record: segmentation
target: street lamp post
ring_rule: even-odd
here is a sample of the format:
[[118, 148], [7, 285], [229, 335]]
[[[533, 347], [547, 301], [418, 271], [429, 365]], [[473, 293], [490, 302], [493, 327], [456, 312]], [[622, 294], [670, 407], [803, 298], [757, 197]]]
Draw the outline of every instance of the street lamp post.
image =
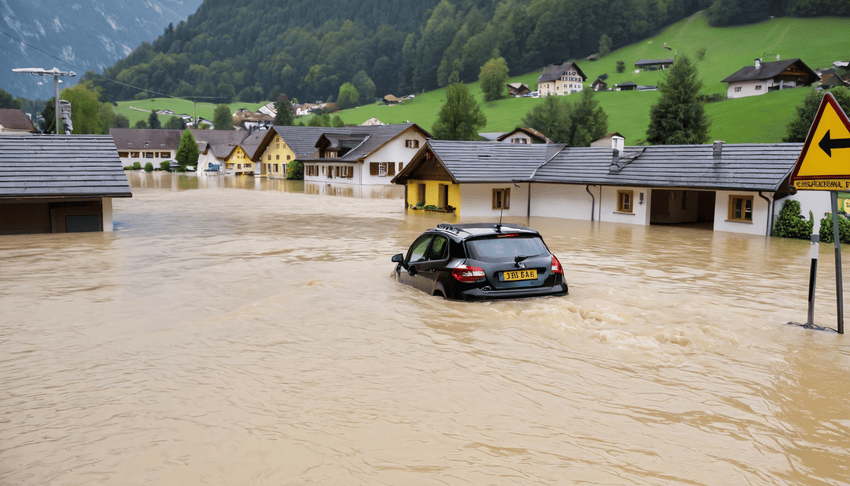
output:
[[56, 135], [59, 136], [59, 90], [58, 86], [60, 81], [58, 77], [63, 76], [73, 77], [77, 74], [73, 71], [61, 71], [55, 67], [51, 70], [47, 70], [40, 68], [23, 68], [13, 69], [13, 72], [20, 73], [27, 73], [40, 76], [54, 76], [55, 104], [55, 115]]

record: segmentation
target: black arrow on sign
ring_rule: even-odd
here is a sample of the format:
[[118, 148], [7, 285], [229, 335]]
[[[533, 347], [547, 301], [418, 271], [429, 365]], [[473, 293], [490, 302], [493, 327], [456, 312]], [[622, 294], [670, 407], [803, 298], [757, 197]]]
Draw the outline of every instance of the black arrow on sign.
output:
[[828, 130], [822, 139], [819, 143], [819, 147], [831, 158], [831, 149], [850, 148], [850, 139], [830, 139], [830, 131]]

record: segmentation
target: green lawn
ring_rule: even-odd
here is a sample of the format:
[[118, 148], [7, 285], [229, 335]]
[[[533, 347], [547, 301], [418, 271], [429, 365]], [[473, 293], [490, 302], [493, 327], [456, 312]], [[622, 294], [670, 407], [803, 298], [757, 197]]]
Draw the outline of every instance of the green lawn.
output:
[[[659, 59], [672, 57], [674, 53], [686, 54], [695, 61], [698, 49], [706, 48], [705, 59], [696, 62], [705, 94], [720, 93], [725, 96], [727, 85], [721, 80], [759, 58], [774, 62], [778, 53], [781, 59], [801, 58], [811, 69], [830, 67], [833, 61], [846, 59], [850, 49], [850, 20], [845, 18], [775, 19], [749, 26], [725, 28], [709, 27], [703, 11], [666, 29], [651, 38], [615, 51], [599, 61], [574, 60], [588, 77], [585, 89], [600, 75], [607, 74], [609, 86], [629, 81], [642, 85], [657, 85], [664, 71], [635, 72], [634, 63], [640, 59]], [[795, 107], [810, 90], [804, 88], [706, 104], [705, 109], [712, 123], [710, 137], [732, 143], [761, 142], [779, 142], [784, 135], [787, 123], [796, 114]], [[628, 145], [644, 140], [651, 106], [660, 96], [658, 91], [638, 92], [598, 92], [596, 96], [609, 118], [609, 130], [623, 133]], [[398, 106], [373, 104], [338, 112], [345, 123], [360, 124], [372, 117], [387, 123], [415, 122], [430, 132], [445, 98], [445, 89], [420, 94]], [[481, 132], [504, 132], [520, 126], [523, 116], [541, 100], [530, 98], [511, 98], [485, 103], [478, 82], [467, 85], [488, 120]], [[176, 113], [193, 114], [192, 103], [184, 100], [160, 99], [119, 103], [117, 111], [128, 116], [132, 126], [138, 119], [147, 119], [148, 114], [128, 108], [161, 109], [171, 108]], [[510, 78], [509, 82], [522, 82], [536, 90], [539, 70]], [[215, 104], [197, 103], [197, 114], [211, 121]], [[241, 107], [254, 111], [263, 103], [231, 103], [231, 112]], [[617, 60], [623, 60], [627, 66], [624, 73], [616, 73]], [[662, 47], [665, 42], [673, 51]]]
[[[193, 103], [187, 100], [171, 98], [153, 98], [155, 99], [138, 100], [119, 102], [114, 111], [128, 117], [131, 127], [139, 120], [147, 121], [152, 109], [159, 111], [170, 109], [177, 115], [187, 114], [193, 117], [197, 116], [212, 121], [214, 112], [217, 105], [204, 102]], [[248, 103], [236, 102], [228, 105], [232, 113], [241, 108], [255, 111], [266, 103]], [[171, 116], [165, 115], [158, 115], [161, 124], [165, 124]]]

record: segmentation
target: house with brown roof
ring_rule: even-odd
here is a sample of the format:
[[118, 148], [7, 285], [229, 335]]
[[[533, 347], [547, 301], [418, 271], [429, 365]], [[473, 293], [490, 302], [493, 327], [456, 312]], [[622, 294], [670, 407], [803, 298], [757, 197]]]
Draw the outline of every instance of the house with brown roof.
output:
[[793, 59], [771, 62], [763, 62], [759, 59], [755, 59], [754, 65], [745, 67], [723, 80], [723, 82], [729, 83], [727, 90], [727, 98], [731, 99], [764, 94], [771, 91], [807, 86], [819, 80], [819, 76], [800, 59]]
[[123, 166], [131, 166], [137, 161], [143, 168], [148, 161], [157, 169], [163, 161], [173, 160], [179, 147], [182, 131], [171, 129], [143, 129], [121, 128], [111, 128], [110, 133], [117, 149], [119, 157]]
[[32, 123], [25, 113], [17, 109], [0, 109], [0, 135], [35, 133], [37, 132]]
[[539, 96], [557, 95], [561, 96], [583, 91], [583, 83], [588, 78], [575, 63], [569, 62], [559, 65], [552, 65], [544, 69], [542, 74], [538, 78], [538, 90]]
[[508, 95], [514, 97], [520, 97], [527, 94], [531, 92], [530, 88], [526, 85], [522, 83], [507, 83], [506, 85], [508, 89]]
[[542, 133], [532, 128], [518, 127], [512, 131], [503, 134], [496, 138], [497, 142], [515, 143], [522, 144], [534, 144], [539, 143], [546, 144], [553, 143], [552, 140], [547, 137]]

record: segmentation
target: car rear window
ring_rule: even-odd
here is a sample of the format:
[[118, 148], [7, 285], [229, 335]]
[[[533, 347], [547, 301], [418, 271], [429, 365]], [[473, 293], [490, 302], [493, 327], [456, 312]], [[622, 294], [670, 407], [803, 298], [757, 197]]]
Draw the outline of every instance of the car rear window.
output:
[[547, 254], [549, 253], [540, 237], [499, 237], [470, 240], [466, 242], [470, 258], [480, 261], [488, 262], [513, 261], [515, 257], [519, 256], [532, 257]]

